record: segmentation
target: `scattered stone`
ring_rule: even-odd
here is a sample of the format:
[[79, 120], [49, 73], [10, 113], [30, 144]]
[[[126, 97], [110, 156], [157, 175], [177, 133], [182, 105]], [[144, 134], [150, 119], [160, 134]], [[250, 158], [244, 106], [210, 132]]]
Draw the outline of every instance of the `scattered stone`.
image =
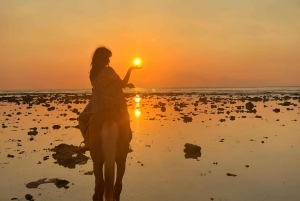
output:
[[191, 119], [193, 118], [186, 115], [185, 115], [181, 117], [183, 119], [184, 123], [187, 123], [192, 122], [193, 119]]
[[59, 125], [53, 125], [53, 127], [51, 128], [56, 129], [60, 129], [62, 127]]
[[247, 104], [245, 105], [247, 110], [250, 111], [252, 111], [254, 107], [254, 104], [251, 102], [247, 102], [249, 103], [245, 103]]
[[52, 107], [48, 107], [47, 110], [50, 111], [55, 110], [55, 107], [53, 105]]
[[221, 122], [225, 122], [227, 120], [223, 119], [218, 120]]
[[56, 178], [46, 180], [48, 179], [46, 178], [41, 179], [36, 181], [31, 182], [27, 184], [26, 185], [27, 188], [38, 188], [39, 185], [49, 183], [53, 183], [55, 184], [57, 188], [61, 188], [67, 186], [68, 183], [69, 185], [69, 181], [65, 180], [63, 180]]
[[89, 172], [85, 172], [84, 175], [93, 175], [95, 173], [92, 171], [87, 171]]
[[236, 177], [237, 175], [229, 173], [225, 174], [228, 176]]
[[44, 156], [43, 159], [44, 161], [49, 159], [49, 156]]
[[26, 200], [32, 200], [33, 198], [33, 196], [29, 194], [26, 194], [25, 197]]
[[78, 146], [63, 144], [61, 144], [56, 146], [50, 150], [57, 153], [52, 154], [52, 156], [56, 161], [57, 159], [56, 163], [65, 167], [70, 168], [75, 168], [75, 165], [81, 165], [86, 164], [89, 158], [77, 150], [80, 148]]
[[185, 156], [186, 159], [190, 158], [195, 159], [199, 160], [198, 159], [198, 157], [201, 157], [201, 147], [193, 144], [187, 143], [186, 142], [184, 152], [186, 153]]
[[6, 156], [9, 158], [14, 158], [16, 156], [9, 154]]

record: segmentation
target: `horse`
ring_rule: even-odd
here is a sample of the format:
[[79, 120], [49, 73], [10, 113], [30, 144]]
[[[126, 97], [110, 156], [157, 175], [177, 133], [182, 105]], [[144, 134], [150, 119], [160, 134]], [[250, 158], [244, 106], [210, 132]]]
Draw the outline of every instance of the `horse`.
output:
[[[95, 186], [93, 198], [94, 201], [104, 201], [103, 196], [105, 199], [105, 201], [119, 201], [122, 188], [122, 181], [125, 171], [127, 155], [129, 150], [129, 145], [130, 139], [129, 135], [127, 131], [128, 127], [121, 115], [115, 112], [107, 112], [103, 114], [103, 110], [102, 112], [97, 112], [92, 115], [89, 124], [89, 145], [90, 153], [93, 163], [93, 167], [95, 178]], [[117, 167], [116, 181], [115, 178], [115, 162]], [[103, 165], [104, 167], [104, 175], [103, 172]]]

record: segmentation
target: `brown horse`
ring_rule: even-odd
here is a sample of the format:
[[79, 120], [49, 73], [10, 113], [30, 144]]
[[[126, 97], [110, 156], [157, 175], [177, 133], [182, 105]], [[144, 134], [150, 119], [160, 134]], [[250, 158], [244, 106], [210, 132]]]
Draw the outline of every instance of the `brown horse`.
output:
[[[93, 200], [103, 201], [105, 197], [105, 201], [119, 201], [122, 188], [122, 181], [125, 170], [126, 161], [129, 148], [129, 137], [128, 126], [120, 114], [111, 111], [107, 112], [103, 112], [94, 113], [91, 117], [89, 125], [89, 144], [91, 157], [93, 162], [93, 166], [95, 178], [95, 192], [93, 196]], [[117, 175], [115, 181], [115, 162], [117, 165]], [[104, 167], [104, 176], [103, 173], [103, 165]]]

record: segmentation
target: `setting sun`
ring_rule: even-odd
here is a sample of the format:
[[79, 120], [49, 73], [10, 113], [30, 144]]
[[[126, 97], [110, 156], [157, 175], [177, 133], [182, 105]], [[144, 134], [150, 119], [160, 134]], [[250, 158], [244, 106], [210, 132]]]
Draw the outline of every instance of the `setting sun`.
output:
[[139, 66], [141, 63], [141, 59], [139, 58], [135, 58], [133, 62], [133, 63], [135, 66]]

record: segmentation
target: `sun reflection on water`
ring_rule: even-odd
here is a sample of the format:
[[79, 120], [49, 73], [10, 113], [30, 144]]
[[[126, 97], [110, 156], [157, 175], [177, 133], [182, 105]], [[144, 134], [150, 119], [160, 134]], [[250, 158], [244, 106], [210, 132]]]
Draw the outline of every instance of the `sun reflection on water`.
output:
[[141, 114], [141, 110], [139, 109], [135, 109], [135, 113], [134, 111], [136, 117], [139, 117]]
[[135, 102], [138, 103], [142, 100], [141, 99], [138, 94], [137, 94], [134, 99]]

